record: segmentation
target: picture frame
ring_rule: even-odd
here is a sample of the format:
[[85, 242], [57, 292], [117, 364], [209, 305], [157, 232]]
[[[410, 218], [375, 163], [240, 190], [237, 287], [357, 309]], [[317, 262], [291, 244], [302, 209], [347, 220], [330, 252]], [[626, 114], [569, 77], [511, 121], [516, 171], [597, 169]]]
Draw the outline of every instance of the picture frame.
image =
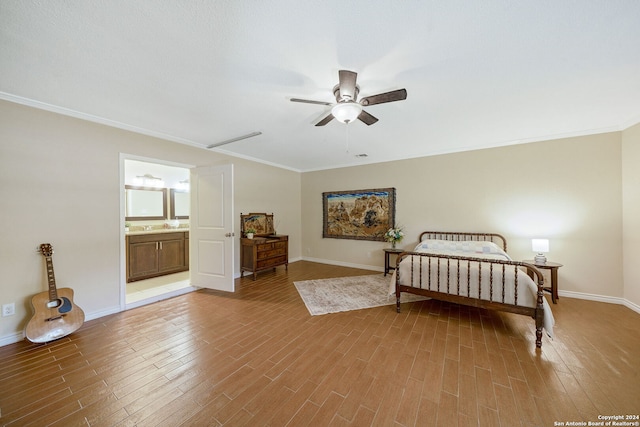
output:
[[323, 238], [353, 239], [358, 240], [385, 241], [384, 234], [395, 225], [396, 188], [381, 188], [375, 189], [323, 192], [322, 196], [323, 208]]

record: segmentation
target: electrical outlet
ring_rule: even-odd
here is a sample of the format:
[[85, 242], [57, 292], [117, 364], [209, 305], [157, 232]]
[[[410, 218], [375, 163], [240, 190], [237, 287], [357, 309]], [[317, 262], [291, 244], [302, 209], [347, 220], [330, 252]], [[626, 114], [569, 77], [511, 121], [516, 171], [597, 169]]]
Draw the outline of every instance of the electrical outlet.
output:
[[15, 313], [15, 303], [10, 303], [8, 304], [3, 304], [2, 307], [2, 317], [14, 315]]

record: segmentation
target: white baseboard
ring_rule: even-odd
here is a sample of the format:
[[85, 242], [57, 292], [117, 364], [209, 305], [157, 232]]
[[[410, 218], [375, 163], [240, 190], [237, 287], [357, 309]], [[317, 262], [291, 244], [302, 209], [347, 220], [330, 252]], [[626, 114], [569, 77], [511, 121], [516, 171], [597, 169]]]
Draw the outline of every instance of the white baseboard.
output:
[[89, 314], [85, 313], [85, 321], [88, 321], [92, 320], [113, 314], [117, 313], [121, 311], [120, 306], [115, 306], [110, 308], [96, 312], [90, 313]]
[[640, 306], [624, 298], [607, 296], [595, 294], [585, 293], [570, 291], [559, 291], [558, 294], [560, 296], [565, 296], [571, 298], [581, 299], [593, 301], [609, 303], [614, 304], [623, 305], [632, 310], [640, 314]]
[[595, 294], [585, 293], [572, 291], [560, 290], [559, 289], [558, 294], [560, 297], [565, 296], [571, 298], [581, 299], [608, 303], [624, 305], [624, 298], [606, 296]]
[[626, 299], [623, 299], [623, 304], [630, 309], [640, 314], [640, 305], [634, 303]]
[[25, 338], [24, 331], [20, 331], [22, 332], [17, 332], [0, 338], [0, 347], [3, 346], [15, 343], [21, 341]]

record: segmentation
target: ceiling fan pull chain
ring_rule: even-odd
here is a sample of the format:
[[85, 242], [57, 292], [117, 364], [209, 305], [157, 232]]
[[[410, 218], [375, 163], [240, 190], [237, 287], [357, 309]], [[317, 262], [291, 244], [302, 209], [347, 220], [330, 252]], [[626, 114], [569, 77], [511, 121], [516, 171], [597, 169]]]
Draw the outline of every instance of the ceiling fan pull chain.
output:
[[347, 123], [345, 127], [346, 127], [346, 153], [349, 153], [349, 123]]

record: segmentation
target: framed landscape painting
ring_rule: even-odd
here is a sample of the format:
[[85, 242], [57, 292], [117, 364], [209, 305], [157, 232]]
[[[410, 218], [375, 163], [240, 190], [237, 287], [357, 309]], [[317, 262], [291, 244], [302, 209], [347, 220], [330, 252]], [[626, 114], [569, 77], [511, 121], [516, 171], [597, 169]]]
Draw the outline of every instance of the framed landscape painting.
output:
[[396, 197], [395, 188], [327, 192], [323, 192], [323, 238], [334, 238], [381, 241], [385, 241], [384, 236], [385, 232], [395, 224], [395, 203]]

